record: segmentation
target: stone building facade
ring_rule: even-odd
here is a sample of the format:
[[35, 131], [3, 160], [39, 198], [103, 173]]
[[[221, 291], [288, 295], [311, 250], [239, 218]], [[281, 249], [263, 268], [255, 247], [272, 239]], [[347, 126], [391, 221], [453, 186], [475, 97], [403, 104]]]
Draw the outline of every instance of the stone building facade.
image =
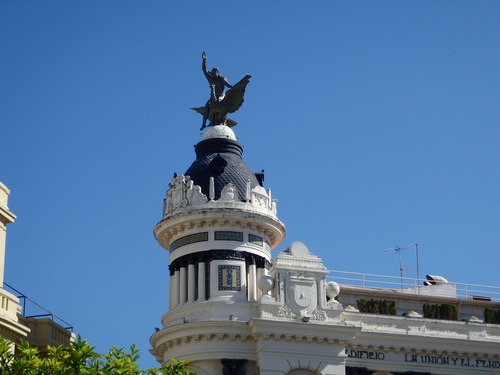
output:
[[[259, 374], [315, 375], [476, 374], [500, 374], [500, 325], [484, 323], [483, 308], [500, 309], [500, 303], [486, 300], [462, 300], [455, 296], [434, 294], [441, 286], [435, 285], [403, 291], [341, 284], [339, 280], [327, 278], [329, 272], [320, 259], [301, 242], [292, 243], [272, 259], [271, 250], [279, 246], [285, 236], [285, 226], [277, 217], [277, 201], [263, 185], [263, 173], [253, 173], [241, 157], [243, 148], [230, 128], [220, 125], [207, 128], [202, 140], [196, 146], [196, 159], [186, 173], [173, 178], [165, 196], [163, 217], [154, 230], [155, 238], [170, 256], [169, 309], [161, 319], [162, 328], [151, 336], [152, 353], [160, 363], [166, 363], [172, 358], [192, 361], [190, 367], [202, 375]], [[468, 312], [465, 321], [423, 318], [423, 303], [456, 305]], [[362, 299], [390, 300], [395, 307], [391, 314], [360, 312], [358, 302]]]

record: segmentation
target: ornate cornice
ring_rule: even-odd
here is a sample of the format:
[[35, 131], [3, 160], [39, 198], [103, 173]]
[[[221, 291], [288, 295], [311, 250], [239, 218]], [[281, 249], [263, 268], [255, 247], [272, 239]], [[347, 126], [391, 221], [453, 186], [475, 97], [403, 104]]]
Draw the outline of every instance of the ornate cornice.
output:
[[17, 322], [14, 322], [0, 317], [0, 333], [4, 336], [9, 337], [15, 340], [19, 341], [27, 337], [28, 333], [29, 333], [31, 329]]
[[269, 332], [237, 333], [201, 333], [187, 334], [181, 337], [174, 337], [163, 341], [159, 339], [160, 344], [154, 348], [155, 355], [163, 358], [165, 351], [181, 347], [184, 345], [200, 343], [206, 345], [211, 343], [214, 344], [225, 341], [234, 342], [238, 341], [243, 343], [250, 342], [255, 342], [258, 340], [266, 340], [296, 342], [336, 345], [345, 345], [346, 341], [342, 338], [336, 338], [325, 335], [311, 334], [276, 333]]
[[157, 240], [165, 249], [169, 249], [172, 242], [177, 238], [183, 235], [190, 233], [195, 230], [200, 230], [216, 228], [237, 228], [256, 232], [269, 239], [271, 249], [277, 246], [285, 236], [286, 230], [284, 224], [277, 219], [271, 217], [236, 209], [226, 210], [213, 208], [208, 210], [197, 211], [181, 214], [164, 219], [157, 224], [154, 230], [154, 235]]
[[214, 344], [218, 347], [220, 342], [238, 342], [245, 343], [254, 341], [253, 335], [248, 331], [247, 324], [243, 322], [232, 323], [224, 322], [214, 323], [205, 322], [201, 323], [195, 323], [190, 326], [177, 326], [159, 331], [152, 336], [150, 340], [156, 356], [163, 358], [165, 351], [176, 349], [185, 345], [192, 344], [200, 344], [204, 346]]
[[14, 222], [17, 217], [12, 212], [11, 213], [7, 207], [0, 204], [0, 222], [1, 228], [5, 229], [5, 224], [9, 224]]

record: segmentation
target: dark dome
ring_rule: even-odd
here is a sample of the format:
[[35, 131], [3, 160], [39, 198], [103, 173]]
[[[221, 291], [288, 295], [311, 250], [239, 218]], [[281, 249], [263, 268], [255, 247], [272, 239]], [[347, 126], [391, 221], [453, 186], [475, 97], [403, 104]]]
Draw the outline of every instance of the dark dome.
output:
[[242, 159], [243, 146], [238, 142], [230, 139], [220, 138], [212, 138], [200, 141], [195, 147], [196, 154], [197, 158], [186, 172], [185, 175], [190, 177], [193, 181], [195, 185], [199, 185], [206, 196], [209, 197], [209, 183], [210, 177], [214, 177], [215, 193], [215, 200], [220, 198], [221, 192], [225, 185], [232, 183], [238, 191], [238, 197], [240, 201], [245, 201], [247, 181], [250, 181], [250, 187], [253, 188], [260, 184], [254, 173]]

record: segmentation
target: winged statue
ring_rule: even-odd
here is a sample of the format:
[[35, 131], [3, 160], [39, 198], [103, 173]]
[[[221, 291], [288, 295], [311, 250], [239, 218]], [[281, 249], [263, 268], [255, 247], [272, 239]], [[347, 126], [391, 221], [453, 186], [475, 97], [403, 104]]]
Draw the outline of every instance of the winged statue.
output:
[[[207, 127], [206, 122], [209, 121], [208, 126], [223, 125], [230, 127], [234, 127], [237, 123], [227, 117], [227, 114], [236, 112], [241, 106], [244, 100], [244, 95], [246, 87], [252, 75], [247, 75], [233, 86], [227, 81], [226, 77], [220, 75], [218, 68], [214, 68], [209, 72], [206, 67], [206, 55], [203, 51], [202, 58], [202, 70], [209, 83], [211, 90], [210, 98], [204, 107], [190, 107], [203, 116], [202, 130]], [[230, 88], [226, 93], [225, 90], [226, 87]]]

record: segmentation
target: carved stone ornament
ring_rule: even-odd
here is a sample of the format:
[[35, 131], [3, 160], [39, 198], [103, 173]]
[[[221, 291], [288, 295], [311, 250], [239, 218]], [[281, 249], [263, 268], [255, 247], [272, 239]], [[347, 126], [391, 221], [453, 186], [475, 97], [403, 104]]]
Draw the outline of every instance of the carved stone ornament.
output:
[[252, 190], [251, 201], [253, 205], [258, 206], [265, 208], [269, 208], [270, 206], [270, 200], [268, 195], [264, 188], [260, 187], [262, 186], [258, 186]]
[[278, 315], [280, 317], [291, 319], [295, 319], [299, 317], [299, 315], [294, 313], [287, 305], [283, 306], [284, 307], [279, 308]]
[[297, 284], [291, 286], [293, 297], [293, 299], [296, 305], [300, 308], [309, 308], [312, 302], [312, 286], [310, 285], [301, 285]]
[[[299, 242], [294, 242], [288, 249], [279, 253], [274, 261], [269, 274], [275, 280], [274, 295], [275, 300], [274, 304], [280, 304], [278, 317], [289, 319], [300, 319], [304, 322], [311, 320], [322, 321], [340, 321], [343, 307], [337, 303], [328, 304], [325, 288], [327, 271], [320, 258], [309, 252], [305, 245]], [[260, 311], [264, 314], [269, 314], [273, 312], [270, 308], [261, 307]], [[272, 305], [272, 301], [262, 299], [260, 303]]]
[[199, 185], [193, 185], [193, 181], [191, 179], [188, 184], [187, 194], [187, 198], [190, 205], [198, 205], [207, 203], [208, 200], [206, 195], [202, 193], [201, 188]]
[[289, 282], [289, 288], [287, 292], [286, 300], [288, 301], [288, 305], [295, 314], [302, 316], [310, 315], [312, 311], [316, 310], [318, 304], [315, 279], [309, 278], [305, 278], [301, 279], [293, 277], [290, 277]]
[[185, 176], [181, 175], [174, 177], [169, 185], [169, 189], [166, 195], [166, 202], [165, 213], [169, 213], [179, 208], [186, 206], [188, 203], [186, 191], [187, 182]]
[[221, 198], [219, 198], [223, 201], [238, 201], [238, 192], [237, 190], [232, 183], [229, 183], [222, 189], [221, 194]]
[[[209, 200], [206, 195], [202, 193], [200, 185], [195, 185], [189, 176], [181, 175], [176, 175], [170, 183], [164, 202], [164, 212], [163, 217], [176, 214], [178, 210], [184, 210], [197, 209], [199, 206], [208, 205], [212, 208], [217, 207], [213, 200]], [[267, 191], [260, 186], [247, 190], [248, 197], [246, 202], [242, 202], [237, 190], [234, 184], [229, 183], [221, 190], [221, 197], [215, 203], [220, 203], [223, 208], [228, 202], [233, 203], [235, 208], [250, 209], [267, 214], [276, 215], [276, 199], [271, 199], [271, 190]]]
[[325, 311], [319, 310], [314, 310], [310, 315], [311, 320], [324, 321], [327, 319], [327, 316]]
[[189, 205], [196, 205], [208, 202], [207, 197], [201, 191], [201, 187], [193, 184], [193, 182], [189, 176], [180, 175], [174, 177], [169, 185], [169, 189], [166, 194], [166, 199], [164, 216], [171, 213], [176, 210]]

